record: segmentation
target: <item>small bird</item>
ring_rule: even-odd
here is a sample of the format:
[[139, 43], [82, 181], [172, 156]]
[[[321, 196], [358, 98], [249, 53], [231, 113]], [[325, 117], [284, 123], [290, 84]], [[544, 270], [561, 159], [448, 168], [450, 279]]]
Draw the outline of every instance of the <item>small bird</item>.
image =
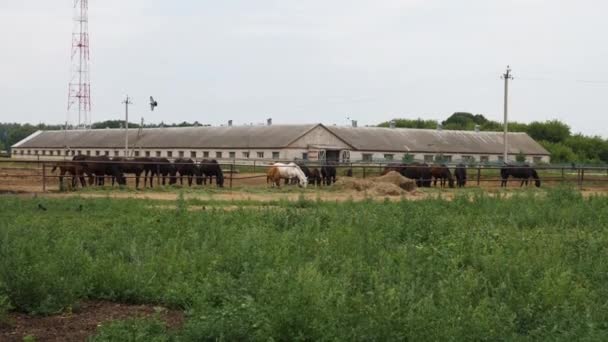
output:
[[154, 111], [155, 107], [159, 106], [158, 105], [158, 102], [154, 100], [154, 99], [151, 95], [150, 97], [150, 101], [151, 111]]
[[38, 205], [38, 209], [43, 211], [47, 211], [47, 208], [43, 206], [43, 205], [39, 203]]

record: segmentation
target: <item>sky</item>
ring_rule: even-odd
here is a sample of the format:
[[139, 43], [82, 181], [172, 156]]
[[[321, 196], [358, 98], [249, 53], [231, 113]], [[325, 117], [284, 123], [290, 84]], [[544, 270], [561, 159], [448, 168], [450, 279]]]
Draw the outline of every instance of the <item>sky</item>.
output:
[[[89, 0], [93, 121], [124, 118], [123, 98], [128, 94], [134, 99], [130, 111], [132, 121], [159, 122], [197, 121], [218, 126], [232, 119], [235, 124], [258, 124], [270, 117], [278, 124], [321, 122], [346, 126], [354, 118], [362, 125], [372, 125], [398, 117], [442, 120], [458, 110], [482, 115], [502, 122], [504, 82], [499, 78], [509, 64], [515, 77], [510, 86], [510, 120], [525, 122], [558, 119], [570, 124], [573, 131], [608, 137], [608, 20], [608, 2], [604, 0], [228, 0], [217, 1], [201, 0]], [[60, 123], [77, 119], [67, 112], [67, 85], [70, 79], [70, 49], [74, 0], [0, 1], [0, 122]], [[147, 105], [150, 94], [160, 103], [153, 113]]]

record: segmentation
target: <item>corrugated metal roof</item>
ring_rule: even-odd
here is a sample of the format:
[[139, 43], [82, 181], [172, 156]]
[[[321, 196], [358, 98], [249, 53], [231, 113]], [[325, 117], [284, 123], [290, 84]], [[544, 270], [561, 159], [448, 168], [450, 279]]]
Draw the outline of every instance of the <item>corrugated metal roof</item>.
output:
[[[162, 128], [142, 129], [142, 135], [138, 137], [138, 129], [129, 129], [129, 143], [130, 147], [153, 148], [281, 148], [286, 146], [318, 125], [318, 124], [301, 125], [244, 126], [206, 127]], [[119, 149], [124, 148], [125, 136], [125, 129], [100, 129], [96, 130], [50, 131], [44, 131], [32, 138], [14, 146], [20, 148], [62, 148], [66, 147], [89, 148], [100, 148]]]
[[[485, 132], [438, 130], [367, 127], [350, 127], [326, 126], [329, 130], [343, 139], [358, 150], [377, 151], [447, 153], [502, 154], [504, 149], [503, 132]], [[509, 154], [516, 154], [520, 152], [530, 155], [549, 155], [549, 152], [525, 133], [509, 133]]]
[[[313, 129], [318, 126], [324, 127], [357, 150], [366, 151], [450, 153], [467, 154], [503, 154], [503, 134], [499, 132], [485, 132], [389, 128], [371, 127], [356, 127], [324, 126], [320, 124], [298, 125], [244, 126], [167, 128], [142, 129], [142, 135], [138, 137], [138, 129], [129, 129], [129, 147], [156, 149], [172, 148], [181, 149], [205, 149], [234, 148], [241, 149], [264, 148], [284, 148]], [[100, 130], [44, 131], [31, 136], [12, 147], [19, 148], [96, 148], [119, 149], [124, 148], [125, 131], [121, 129], [98, 129]], [[509, 133], [510, 154], [524, 153], [530, 155], [550, 155], [545, 149], [525, 133]], [[322, 146], [327, 142], [319, 141], [317, 145]]]

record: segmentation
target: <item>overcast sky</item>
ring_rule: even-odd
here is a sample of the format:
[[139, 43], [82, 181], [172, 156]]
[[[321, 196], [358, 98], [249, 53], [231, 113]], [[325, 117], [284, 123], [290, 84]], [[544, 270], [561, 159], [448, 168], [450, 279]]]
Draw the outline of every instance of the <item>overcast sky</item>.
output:
[[[90, 0], [90, 16], [93, 122], [122, 117], [121, 99], [130, 93], [135, 103], [131, 111], [135, 121], [144, 116], [146, 122], [197, 121], [217, 125], [232, 119], [237, 124], [259, 123], [272, 116], [275, 123], [305, 123], [348, 124], [347, 117], [358, 119], [361, 125], [374, 124], [396, 117], [443, 119], [457, 110], [485, 114], [489, 119], [502, 120], [503, 84], [499, 77], [509, 63], [516, 77], [511, 88], [511, 120], [524, 121], [555, 119], [566, 121], [576, 132], [608, 136], [608, 19], [608, 1], [600, 0], [259, 0]], [[73, 0], [0, 1], [0, 121], [61, 123], [66, 120], [67, 86], [69, 79]], [[160, 103], [157, 111], [151, 113], [147, 105], [150, 94]]]

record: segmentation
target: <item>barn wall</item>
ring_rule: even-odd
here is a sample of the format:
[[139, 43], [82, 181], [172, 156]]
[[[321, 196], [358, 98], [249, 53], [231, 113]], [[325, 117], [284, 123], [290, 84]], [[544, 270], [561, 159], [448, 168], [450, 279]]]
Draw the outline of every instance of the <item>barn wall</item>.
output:
[[288, 148], [298, 148], [305, 149], [312, 145], [319, 145], [334, 146], [339, 147], [343, 149], [349, 149], [351, 148], [336, 136], [323, 127], [318, 126], [291, 144]]

